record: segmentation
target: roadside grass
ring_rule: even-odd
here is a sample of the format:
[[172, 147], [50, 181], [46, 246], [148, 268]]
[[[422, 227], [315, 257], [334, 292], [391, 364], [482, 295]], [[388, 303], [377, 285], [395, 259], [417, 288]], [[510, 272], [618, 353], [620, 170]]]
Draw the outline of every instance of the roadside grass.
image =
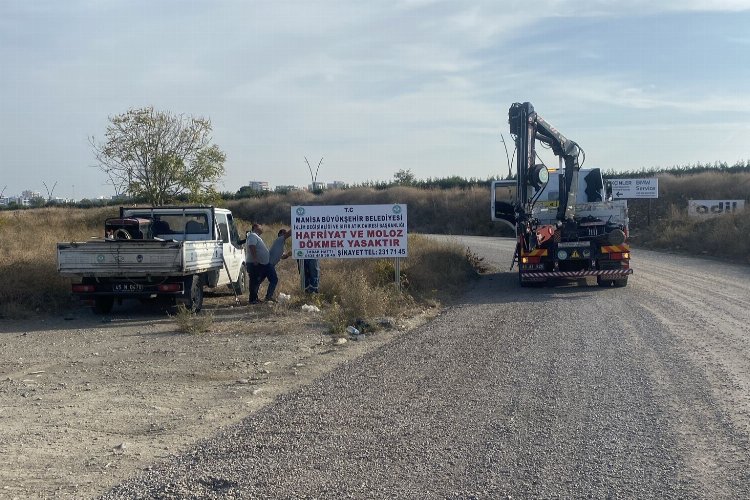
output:
[[690, 218], [675, 208], [672, 215], [667, 219], [658, 221], [645, 230], [640, 231], [637, 245], [647, 248], [691, 254], [705, 255], [730, 259], [735, 262], [750, 264], [750, 219], [741, 215], [724, 215], [708, 219], [698, 219]]
[[[698, 174], [686, 175], [663, 174], [659, 176], [659, 198], [652, 200], [629, 200], [632, 242], [634, 246], [657, 250], [678, 252], [688, 255], [706, 255], [739, 263], [750, 264], [750, 219], [746, 216], [750, 208], [750, 173], [704, 172]], [[746, 204], [745, 214], [723, 215], [707, 219], [690, 218], [687, 214], [688, 202], [692, 199], [724, 200], [731, 199], [744, 199]]]
[[198, 334], [210, 332], [214, 323], [214, 313], [210, 311], [204, 311], [200, 313], [196, 313], [189, 310], [182, 303], [176, 307], [175, 313], [171, 316], [175, 322], [179, 332], [189, 334]]
[[93, 236], [101, 237], [104, 218], [118, 214], [115, 208], [84, 209], [66, 208], [43, 208], [38, 210], [0, 211], [0, 275], [4, 284], [0, 289], [0, 318], [25, 318], [40, 312], [57, 312], [70, 305], [70, 281], [57, 273], [56, 252], [56, 243], [60, 241], [86, 240]]
[[[280, 281], [275, 294], [283, 293], [292, 296], [287, 304], [279, 303], [272, 305], [276, 314], [282, 314], [289, 309], [299, 310], [304, 304], [321, 308], [321, 317], [329, 326], [330, 332], [344, 334], [347, 325], [365, 325], [375, 329], [379, 323], [378, 319], [385, 317], [399, 318], [415, 313], [420, 307], [433, 307], [450, 300], [461, 292], [470, 280], [478, 276], [473, 264], [481, 268], [481, 259], [473, 256], [457, 243], [439, 242], [422, 235], [413, 234], [408, 237], [408, 257], [401, 260], [400, 272], [401, 292], [395, 286], [395, 261], [391, 259], [339, 259], [321, 260], [320, 294], [307, 294], [302, 291], [297, 261], [290, 259], [283, 260], [276, 266]], [[265, 226], [263, 238], [269, 247], [273, 241], [279, 229], [286, 226], [273, 224]], [[250, 228], [250, 223], [240, 219], [240, 228]], [[262, 297], [267, 285], [265, 281], [259, 290]], [[287, 250], [291, 245], [291, 240], [287, 240]]]
[[377, 328], [379, 318], [386, 317], [398, 318], [407, 316], [420, 307], [434, 307], [457, 296], [477, 274], [467, 258], [465, 249], [456, 243], [446, 243], [432, 240], [422, 235], [410, 235], [408, 239], [408, 257], [402, 260], [400, 268], [401, 292], [395, 286], [395, 261], [378, 259], [344, 260], [323, 261], [321, 272], [321, 295], [325, 305], [324, 316], [334, 332], [343, 332], [347, 325], [367, 325], [366, 328]]

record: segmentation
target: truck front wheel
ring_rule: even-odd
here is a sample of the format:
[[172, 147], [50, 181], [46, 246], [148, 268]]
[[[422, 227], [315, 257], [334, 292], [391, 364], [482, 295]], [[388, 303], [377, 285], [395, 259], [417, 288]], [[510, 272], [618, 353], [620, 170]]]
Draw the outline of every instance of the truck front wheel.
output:
[[114, 302], [114, 297], [112, 296], [102, 295], [104, 296], [96, 296], [94, 299], [94, 304], [93, 308], [95, 313], [102, 314], [109, 314], [112, 310]]
[[245, 265], [243, 264], [240, 269], [238, 277], [236, 282], [232, 283], [234, 290], [237, 295], [244, 295], [247, 290], [247, 274]]

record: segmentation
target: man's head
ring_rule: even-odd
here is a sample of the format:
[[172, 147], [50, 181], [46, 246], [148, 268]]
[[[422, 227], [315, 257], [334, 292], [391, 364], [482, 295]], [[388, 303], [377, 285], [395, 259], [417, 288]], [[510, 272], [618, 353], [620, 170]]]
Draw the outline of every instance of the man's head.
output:
[[261, 235], [263, 232], [263, 227], [261, 224], [257, 223], [253, 223], [252, 226], [252, 232], [257, 233], [255, 234]]
[[282, 228], [282, 229], [279, 230], [277, 234], [278, 237], [282, 237], [286, 235], [286, 230]]

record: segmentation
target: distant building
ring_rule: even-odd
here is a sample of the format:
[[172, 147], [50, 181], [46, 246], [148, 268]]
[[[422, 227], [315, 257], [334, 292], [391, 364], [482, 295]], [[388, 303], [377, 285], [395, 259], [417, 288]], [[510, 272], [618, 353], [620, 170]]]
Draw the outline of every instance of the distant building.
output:
[[334, 181], [332, 182], [327, 184], [327, 188], [330, 189], [343, 189], [347, 187], [348, 187], [348, 185], [342, 181]]
[[27, 199], [42, 198], [41, 193], [34, 191], [29, 190], [25, 190], [21, 193], [21, 197]]
[[268, 182], [266, 181], [250, 181], [248, 184], [248, 188], [253, 191], [270, 191], [270, 187]]
[[326, 187], [325, 183], [321, 182], [314, 182], [308, 185], [308, 190], [311, 191], [321, 191], [325, 189]]
[[293, 191], [299, 191], [300, 189], [299, 187], [292, 185], [277, 185], [275, 188], [275, 192], [281, 193], [285, 193]]

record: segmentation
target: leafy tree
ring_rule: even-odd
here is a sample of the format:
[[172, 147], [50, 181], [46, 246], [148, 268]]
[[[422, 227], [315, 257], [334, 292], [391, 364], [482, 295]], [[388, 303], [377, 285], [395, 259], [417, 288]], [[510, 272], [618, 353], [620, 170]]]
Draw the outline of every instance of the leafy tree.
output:
[[34, 197], [29, 200], [29, 202], [31, 207], [36, 208], [42, 207], [46, 205], [46, 200], [42, 197]]
[[106, 174], [117, 193], [126, 193], [131, 197], [144, 199], [148, 203], [159, 206], [186, 196], [190, 201], [197, 202], [215, 199], [218, 195], [214, 185], [224, 173], [225, 153], [211, 141], [211, 120], [158, 111], [151, 107], [131, 109], [125, 113], [110, 118], [103, 144], [92, 137], [90, 141], [100, 169]]
[[394, 174], [394, 180], [396, 184], [402, 185], [409, 186], [414, 184], [416, 179], [413, 173], [410, 169], [405, 170], [401, 169]]

